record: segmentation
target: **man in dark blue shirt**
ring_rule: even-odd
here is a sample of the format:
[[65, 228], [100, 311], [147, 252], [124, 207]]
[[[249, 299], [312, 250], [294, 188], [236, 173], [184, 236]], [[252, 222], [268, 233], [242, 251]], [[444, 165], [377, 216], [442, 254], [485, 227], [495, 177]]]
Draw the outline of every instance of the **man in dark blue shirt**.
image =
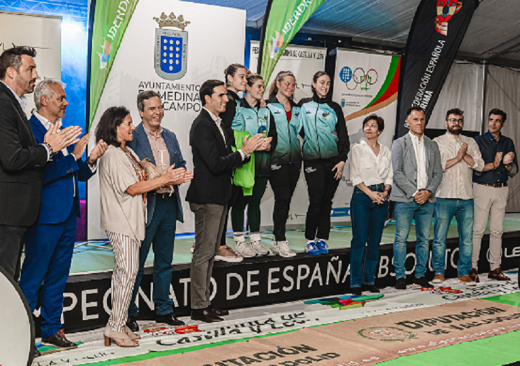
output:
[[478, 263], [482, 237], [487, 225], [488, 217], [490, 222], [490, 256], [489, 260], [490, 266], [489, 278], [504, 281], [511, 280], [502, 271], [500, 267], [501, 263], [503, 225], [508, 195], [507, 179], [517, 174], [518, 166], [514, 144], [511, 139], [501, 134], [501, 130], [505, 124], [507, 116], [505, 112], [499, 109], [493, 109], [489, 112], [488, 127], [488, 132], [474, 138], [479, 146], [485, 165], [482, 172], [474, 172], [473, 178], [474, 186], [474, 216], [473, 235], [472, 268], [470, 275], [473, 280], [478, 282]]

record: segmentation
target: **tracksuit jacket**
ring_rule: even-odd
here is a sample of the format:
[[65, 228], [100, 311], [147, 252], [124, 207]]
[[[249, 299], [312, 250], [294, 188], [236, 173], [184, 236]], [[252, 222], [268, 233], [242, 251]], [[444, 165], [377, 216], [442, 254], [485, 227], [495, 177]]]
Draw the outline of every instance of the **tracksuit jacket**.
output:
[[319, 98], [315, 93], [312, 98], [307, 98], [300, 101], [300, 114], [298, 119], [300, 134], [304, 140], [302, 148], [303, 160], [330, 160], [336, 163], [340, 161], [346, 161], [349, 149], [349, 139], [343, 113], [341, 107], [329, 98]]

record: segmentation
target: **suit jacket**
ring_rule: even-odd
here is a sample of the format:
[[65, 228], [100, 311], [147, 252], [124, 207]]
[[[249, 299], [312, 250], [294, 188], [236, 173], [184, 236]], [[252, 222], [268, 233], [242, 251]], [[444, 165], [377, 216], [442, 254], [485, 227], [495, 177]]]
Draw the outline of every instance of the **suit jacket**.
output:
[[[393, 176], [394, 182], [390, 196], [390, 200], [398, 202], [414, 202], [413, 194], [417, 191], [417, 165], [413, 143], [409, 134], [407, 134], [402, 137], [394, 141], [392, 147], [392, 154]], [[433, 192], [428, 201], [434, 203], [436, 200], [435, 195], [436, 191], [442, 180], [442, 169], [440, 153], [437, 143], [423, 135], [425, 152], [426, 168], [427, 176], [428, 180], [426, 190]]]
[[[43, 190], [42, 195], [41, 208], [37, 223], [40, 224], [55, 224], [62, 223], [66, 221], [74, 205], [75, 205], [76, 215], [80, 218], [80, 207], [79, 200], [78, 181], [86, 181], [94, 174], [88, 165], [88, 162], [81, 159], [76, 161], [72, 153], [74, 150], [74, 146], [68, 146], [69, 155], [65, 156], [61, 151], [54, 155], [51, 161], [49, 161], [42, 171], [42, 176]], [[47, 130], [34, 114], [29, 121], [32, 130], [37, 143], [43, 142], [44, 136]]]
[[[126, 144], [138, 155], [139, 159], [150, 158], [152, 163], [156, 166], [156, 164], [150, 144], [142, 123], [136, 127], [136, 129], [133, 134], [134, 136], [134, 140]], [[178, 141], [175, 134], [169, 130], [163, 127], [162, 135], [170, 156], [170, 165], [175, 164], [175, 168], [184, 168], [186, 164], [183, 158]], [[147, 195], [147, 227], [151, 222], [154, 214], [156, 198], [155, 196], [155, 192], [149, 192]], [[174, 190], [176, 195], [177, 205], [177, 220], [184, 223], [182, 205], [179, 193], [179, 186], [174, 186]]]
[[4, 84], [0, 82], [0, 208], [0, 225], [15, 226], [32, 226], [38, 218], [42, 191], [42, 183], [41, 170], [47, 163], [47, 151], [45, 147], [37, 144], [25, 114], [15, 96]]
[[204, 204], [217, 204], [224, 205], [228, 204], [232, 194], [232, 170], [243, 165], [248, 159], [243, 161], [240, 152], [232, 152], [231, 143], [234, 139], [225, 132], [226, 136], [226, 143], [224, 140], [216, 124], [207, 111], [203, 109], [197, 118], [193, 122], [190, 132], [190, 144], [192, 148], [194, 168], [194, 176], [187, 193], [186, 200], [193, 203]]

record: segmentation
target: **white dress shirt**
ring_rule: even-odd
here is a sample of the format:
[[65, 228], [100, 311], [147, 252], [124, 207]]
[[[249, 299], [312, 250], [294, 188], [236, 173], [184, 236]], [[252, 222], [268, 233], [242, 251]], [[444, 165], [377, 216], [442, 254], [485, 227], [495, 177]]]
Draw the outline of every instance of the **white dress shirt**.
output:
[[354, 145], [351, 150], [351, 155], [349, 160], [350, 164], [350, 178], [354, 186], [363, 183], [367, 186], [378, 184], [392, 185], [393, 179], [393, 173], [390, 149], [384, 145], [380, 143], [380, 150], [377, 156], [368, 145], [365, 140], [361, 140], [359, 143]]
[[[208, 109], [204, 107], [202, 108], [208, 112], [210, 116], [216, 124], [221, 134], [226, 145], [228, 145], [225, 134], [221, 126], [221, 118], [217, 116], [216, 116]], [[238, 149], [239, 152], [242, 158], [243, 161], [246, 157], [245, 153], [241, 150], [243, 149]], [[249, 153], [247, 156], [248, 157], [249, 157]]]
[[426, 188], [428, 184], [428, 179], [426, 169], [426, 160], [424, 142], [424, 134], [420, 139], [409, 131], [414, 149], [416, 161], [417, 173], [417, 191], [421, 190]]
[[[436, 138], [434, 140], [438, 145], [440, 151], [443, 173], [443, 177], [435, 196], [440, 198], [468, 200], [474, 198], [472, 184], [473, 170], [482, 171], [484, 167], [484, 163], [478, 145], [474, 139], [460, 134], [458, 140], [453, 134], [447, 133]], [[469, 166], [463, 159], [446, 170], [447, 161], [456, 157], [461, 147], [463, 142], [468, 143], [467, 154], [474, 159], [474, 166]]]
[[[35, 110], [33, 110], [33, 114], [42, 124], [47, 131], [52, 127], [53, 127], [53, 123], [49, 121], [49, 120], [42, 116]], [[66, 147], [60, 151], [65, 157], [69, 155], [69, 153], [67, 147]], [[93, 173], [95, 173], [97, 168], [96, 164], [95, 163], [92, 167], [89, 163], [88, 165], [89, 167]], [[58, 132], [61, 128], [62, 124], [61, 119], [59, 119], [55, 122], [58, 126]], [[76, 179], [74, 174], [73, 176], [74, 192], [74, 196], [76, 196], [76, 188], [75, 181]]]

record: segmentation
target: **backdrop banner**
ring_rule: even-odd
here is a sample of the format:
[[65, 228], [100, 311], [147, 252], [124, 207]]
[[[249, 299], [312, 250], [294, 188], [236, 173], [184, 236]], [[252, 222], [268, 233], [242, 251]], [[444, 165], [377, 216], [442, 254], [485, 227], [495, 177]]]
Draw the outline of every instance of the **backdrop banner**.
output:
[[[376, 114], [385, 120], [385, 128], [378, 141], [391, 148], [395, 125], [395, 118], [397, 107], [397, 94], [399, 78], [399, 70], [400, 58], [396, 56], [342, 50], [338, 49], [337, 53], [334, 80], [333, 100], [341, 105], [345, 117], [351, 145], [358, 143], [361, 139], [365, 139], [362, 127], [362, 122], [365, 117], [371, 114]], [[350, 165], [346, 164], [342, 180], [339, 186], [334, 200], [335, 206], [342, 208], [333, 210], [333, 216], [350, 219], [350, 204], [353, 188], [350, 178]]]
[[91, 126], [101, 97], [120, 45], [137, 4], [140, 0], [105, 0], [107, 1], [92, 2], [90, 11], [94, 13], [92, 29], [92, 35], [90, 38], [90, 49], [89, 76], [90, 74], [89, 87], [90, 92], [89, 99], [89, 126]]
[[[271, 85], [274, 83], [274, 77], [280, 71], [292, 71], [296, 78], [296, 89], [294, 95], [295, 103], [304, 98], [312, 97], [312, 93], [311, 84], [314, 73], [325, 69], [326, 48], [322, 48], [290, 45], [285, 49], [272, 73], [273, 77], [269, 85], [266, 84], [266, 92], [264, 96], [267, 100]], [[300, 177], [291, 203], [288, 221], [288, 225], [301, 225], [305, 223], [305, 218], [308, 205], [308, 195], [305, 180], [302, 169]], [[272, 215], [274, 207], [274, 194], [269, 184], [269, 186], [263, 197], [261, 206], [262, 218], [261, 217], [262, 226], [272, 226]], [[251, 42], [249, 70], [255, 70], [258, 64], [259, 56], [259, 42]]]
[[260, 57], [261, 63], [258, 64], [258, 71], [262, 76], [265, 82], [268, 83], [271, 75], [276, 64], [295, 35], [301, 28], [314, 12], [325, 0], [269, 0], [265, 12], [260, 43]]
[[[137, 5], [124, 33], [119, 29], [116, 34], [123, 36], [116, 55], [113, 48], [106, 68], [98, 72], [108, 74], [104, 88], [99, 89], [99, 104], [92, 117], [91, 131], [95, 129], [103, 112], [111, 106], [125, 105], [130, 111], [136, 126], [141, 123], [136, 104], [136, 99], [139, 92], [152, 89], [160, 94], [166, 112], [161, 124], [175, 133], [179, 142], [183, 156], [187, 163], [187, 169], [193, 171], [192, 155], [189, 143], [189, 133], [192, 122], [202, 109], [199, 96], [200, 84], [209, 79], [223, 80], [225, 67], [233, 63], [243, 63], [245, 38], [245, 11], [236, 9], [168, 0], [140, 0]], [[99, 180], [96, 174], [88, 183], [88, 239], [106, 238], [106, 233], [99, 228]], [[185, 224], [177, 223], [177, 233], [194, 232], [194, 220], [188, 204], [184, 200], [188, 184], [183, 184], [179, 190], [185, 214]], [[101, 41], [93, 40], [92, 60], [96, 59], [95, 52], [103, 60]], [[92, 64], [92, 81], [95, 69], [104, 66], [98, 62]], [[98, 8], [105, 6], [105, 2], [98, 2], [96, 13]], [[120, 4], [127, 2], [130, 10], [131, 1], [119, 0]], [[91, 102], [94, 97], [94, 89], [91, 87]], [[104, 36], [111, 34], [109, 27]], [[94, 141], [91, 141], [90, 148], [94, 147]]]
[[397, 119], [396, 136], [400, 137], [407, 133], [408, 129], [404, 124], [407, 109], [413, 106], [418, 106], [424, 109], [426, 113], [426, 121], [428, 121], [449, 71], [475, 10], [479, 4], [479, 0], [422, 0], [417, 9], [410, 31], [401, 68], [401, 79], [399, 85], [398, 112]]

